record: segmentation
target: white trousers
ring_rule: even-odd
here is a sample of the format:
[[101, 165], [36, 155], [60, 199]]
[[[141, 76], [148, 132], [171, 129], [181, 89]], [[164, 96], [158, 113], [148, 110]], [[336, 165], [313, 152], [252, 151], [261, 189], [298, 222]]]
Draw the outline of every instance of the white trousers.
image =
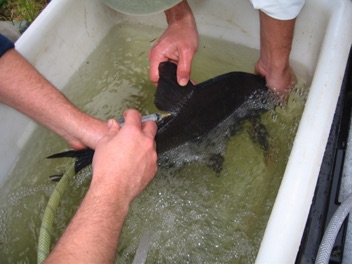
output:
[[250, 0], [252, 4], [255, 9], [258, 9], [267, 14], [267, 15], [276, 19], [283, 20], [288, 20], [296, 18], [301, 10], [305, 2], [305, 0]]

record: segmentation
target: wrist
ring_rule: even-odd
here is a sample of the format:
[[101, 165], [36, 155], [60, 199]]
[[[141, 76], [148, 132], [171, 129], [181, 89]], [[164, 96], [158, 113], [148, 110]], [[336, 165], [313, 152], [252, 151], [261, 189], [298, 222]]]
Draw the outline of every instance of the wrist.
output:
[[90, 116], [87, 116], [87, 120], [84, 122], [82, 131], [80, 134], [80, 140], [87, 146], [93, 149], [95, 149], [97, 144], [102, 137], [107, 133], [108, 129], [107, 122]]
[[187, 24], [193, 24], [195, 25], [194, 17], [191, 9], [188, 4], [187, 0], [183, 0], [182, 2], [171, 8], [165, 11], [165, 13], [168, 25]]
[[76, 118], [69, 119], [70, 123], [65, 126], [70, 129], [66, 130], [60, 135], [69, 143], [72, 148], [77, 149], [81, 149], [87, 147], [95, 149], [98, 141], [104, 136], [107, 131], [107, 122], [97, 119], [86, 114], [80, 111], [76, 117]]
[[87, 193], [91, 197], [97, 200], [104, 205], [104, 207], [111, 208], [108, 210], [112, 213], [115, 212], [119, 215], [119, 219], [126, 217], [128, 212], [129, 206], [133, 199], [130, 198], [128, 194], [124, 190], [127, 188], [122, 188], [123, 184], [113, 179], [112, 175], [108, 175], [108, 173], [94, 171], [93, 167], [93, 176], [91, 184]]

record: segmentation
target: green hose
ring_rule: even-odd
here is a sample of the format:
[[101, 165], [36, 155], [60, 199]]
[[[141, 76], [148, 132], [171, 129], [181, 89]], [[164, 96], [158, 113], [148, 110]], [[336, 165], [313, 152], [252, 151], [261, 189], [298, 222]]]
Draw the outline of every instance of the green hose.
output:
[[75, 173], [74, 161], [73, 163], [62, 177], [57, 185], [54, 190], [51, 196], [44, 212], [42, 223], [40, 229], [39, 242], [38, 240], [37, 263], [42, 264], [48, 256], [50, 252], [51, 242], [51, 237], [54, 219], [55, 217], [56, 211], [62, 198], [62, 197]]

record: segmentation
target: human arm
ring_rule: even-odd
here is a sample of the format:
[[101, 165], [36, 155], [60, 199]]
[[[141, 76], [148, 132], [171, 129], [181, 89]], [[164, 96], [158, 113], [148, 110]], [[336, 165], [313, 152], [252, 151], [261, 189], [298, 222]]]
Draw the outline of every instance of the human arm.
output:
[[156, 42], [149, 52], [150, 68], [150, 78], [153, 83], [157, 84], [159, 77], [158, 67], [161, 62], [167, 61], [171, 61], [177, 64], [177, 79], [179, 84], [183, 86], [187, 84], [190, 78], [191, 68], [191, 64], [195, 53], [198, 47], [198, 32], [192, 11], [186, 0], [183, 0], [181, 3], [165, 11], [168, 26], [166, 30]]
[[45, 263], [113, 263], [121, 230], [128, 212], [128, 208], [133, 199], [144, 189], [154, 176], [157, 170], [157, 157], [154, 139], [157, 128], [155, 123], [150, 121], [141, 124], [141, 115], [135, 110], [126, 110], [125, 115], [125, 122], [122, 129], [115, 120], [109, 120], [109, 131], [98, 143], [93, 160], [93, 176], [91, 184], [77, 212]]
[[103, 121], [90, 116], [81, 111], [75, 106], [58, 90], [48, 81], [20, 54], [14, 49], [10, 49], [0, 57], [0, 102], [9, 106], [21, 112], [34, 120], [50, 129], [57, 134], [65, 139], [73, 149], [80, 149], [85, 147], [89, 147], [95, 149], [96, 142], [107, 132], [107, 124]]
[[252, 2], [254, 9], [259, 9], [260, 25], [260, 57], [256, 65], [256, 73], [265, 77], [268, 85], [272, 90], [285, 93], [286, 93], [292, 89], [296, 82], [296, 77], [289, 63], [289, 58], [292, 46], [293, 37], [294, 33], [295, 21], [305, 3], [305, 0], [279, 1], [275, 0], [249, 0]]
[[282, 93], [286, 93], [290, 91], [296, 83], [296, 77], [289, 63], [289, 58], [291, 50], [294, 31], [295, 19], [285, 20], [280, 20], [273, 18], [261, 11], [259, 11], [260, 21], [260, 57], [256, 64], [255, 70], [257, 74], [265, 77], [268, 87], [277, 92]]

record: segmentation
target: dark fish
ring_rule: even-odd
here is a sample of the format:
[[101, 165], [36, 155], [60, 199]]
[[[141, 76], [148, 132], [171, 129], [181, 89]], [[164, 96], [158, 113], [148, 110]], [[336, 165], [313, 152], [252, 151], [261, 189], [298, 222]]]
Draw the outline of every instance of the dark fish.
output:
[[165, 118], [158, 123], [158, 131], [156, 139], [158, 153], [162, 153], [178, 146], [190, 140], [200, 137], [213, 129], [220, 123], [236, 111], [238, 119], [245, 119], [271, 107], [268, 101], [270, 95], [266, 86], [264, 78], [251, 74], [243, 72], [232, 72], [218, 76], [202, 83], [194, 85], [190, 82], [184, 88], [178, 85], [176, 77], [176, 65], [172, 63], [167, 62], [160, 64], [159, 68], [160, 80], [155, 95], [155, 105], [159, 110], [171, 113], [171, 116]]
[[[163, 118], [158, 124], [158, 131], [156, 136], [157, 152], [161, 154], [182, 145], [187, 142], [200, 139], [214, 129], [222, 122], [231, 116], [234, 118], [231, 129], [235, 132], [242, 121], [251, 118], [257, 117], [259, 113], [271, 109], [273, 105], [270, 94], [265, 84], [264, 78], [249, 73], [241, 72], [232, 72], [218, 76], [202, 83], [194, 85], [190, 82], [184, 87], [178, 85], [176, 77], [177, 66], [169, 62], [164, 62], [159, 65], [159, 71], [160, 79], [156, 90], [154, 103], [159, 110], [168, 112], [172, 115]], [[94, 152], [90, 149], [75, 151], [67, 151], [50, 156], [49, 158], [69, 157], [76, 158], [76, 172], [91, 164]]]

